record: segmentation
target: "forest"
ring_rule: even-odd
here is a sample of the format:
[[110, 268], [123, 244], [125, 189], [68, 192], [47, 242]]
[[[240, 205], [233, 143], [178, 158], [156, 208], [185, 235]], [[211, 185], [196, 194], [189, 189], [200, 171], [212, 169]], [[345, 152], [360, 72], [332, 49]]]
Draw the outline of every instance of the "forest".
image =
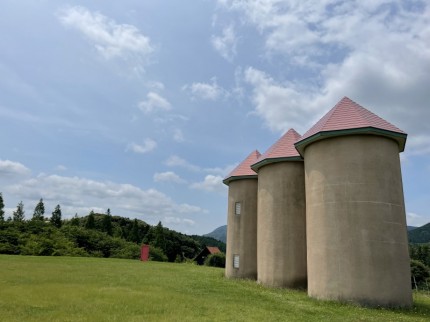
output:
[[35, 207], [31, 219], [26, 219], [23, 202], [20, 202], [11, 217], [5, 218], [3, 197], [0, 192], [0, 254], [14, 254], [44, 256], [83, 256], [121, 258], [136, 259], [140, 258], [140, 244], [150, 244], [150, 259], [159, 261], [180, 262], [192, 260], [205, 246], [217, 246], [225, 253], [225, 244], [213, 238], [195, 235], [189, 236], [164, 227], [160, 221], [157, 225], [152, 226], [141, 220], [125, 218], [120, 216], [113, 216], [108, 208], [105, 214], [90, 212], [87, 216], [81, 217], [75, 216], [70, 219], [62, 219], [61, 205], [57, 205], [49, 217], [45, 216], [45, 206], [42, 198]]

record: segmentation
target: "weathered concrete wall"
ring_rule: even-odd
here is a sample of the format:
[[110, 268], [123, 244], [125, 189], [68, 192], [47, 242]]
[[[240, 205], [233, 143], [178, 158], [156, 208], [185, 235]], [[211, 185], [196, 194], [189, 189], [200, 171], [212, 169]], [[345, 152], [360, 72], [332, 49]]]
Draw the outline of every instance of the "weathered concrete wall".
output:
[[307, 219], [308, 293], [311, 297], [355, 302], [366, 305], [377, 306], [398, 306], [407, 307], [412, 304], [408, 247], [405, 212], [398, 144], [389, 138], [367, 135], [358, 135], [332, 138], [312, 143], [305, 150], [306, 204]]
[[307, 279], [306, 250], [306, 224], [304, 164], [300, 161], [289, 161], [269, 164], [259, 169], [258, 191], [257, 248], [258, 282], [268, 286], [300, 288], [305, 288]]
[[[228, 277], [256, 279], [257, 275], [257, 199], [258, 179], [242, 179], [229, 182], [227, 233], [226, 261], [225, 276]], [[233, 267], [233, 254], [239, 254], [239, 269]], [[235, 202], [241, 202], [241, 215], [235, 215]]]

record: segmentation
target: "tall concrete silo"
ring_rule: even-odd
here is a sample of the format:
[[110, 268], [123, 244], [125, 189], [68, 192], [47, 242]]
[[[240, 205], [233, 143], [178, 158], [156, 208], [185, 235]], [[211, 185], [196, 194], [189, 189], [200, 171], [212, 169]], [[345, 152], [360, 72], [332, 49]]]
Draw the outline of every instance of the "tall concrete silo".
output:
[[301, 137], [294, 129], [290, 129], [258, 159], [257, 163], [251, 166], [258, 174], [257, 256], [258, 282], [264, 285], [278, 287], [305, 288], [307, 280], [306, 235], [305, 188], [304, 167], [303, 160], [293, 145]]
[[392, 307], [409, 307], [412, 303], [408, 246], [405, 211], [399, 153], [404, 150], [407, 134], [351, 100], [345, 97], [306, 133], [295, 145], [305, 161], [307, 234], [308, 293], [311, 297], [355, 302], [364, 305]]
[[257, 196], [258, 182], [257, 175], [250, 167], [251, 164], [255, 163], [260, 155], [258, 150], [254, 151], [227, 176], [223, 182], [229, 186], [228, 200], [227, 239], [225, 276], [229, 278], [241, 278], [256, 279], [257, 273]]

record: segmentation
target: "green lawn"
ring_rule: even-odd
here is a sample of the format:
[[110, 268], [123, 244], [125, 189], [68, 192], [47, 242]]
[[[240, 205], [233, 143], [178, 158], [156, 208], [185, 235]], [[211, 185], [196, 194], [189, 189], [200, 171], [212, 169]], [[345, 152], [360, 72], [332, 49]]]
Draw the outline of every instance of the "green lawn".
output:
[[394, 310], [361, 308], [357, 306], [309, 299], [304, 291], [265, 288], [251, 281], [224, 279], [222, 269], [203, 267], [187, 264], [148, 262], [144, 263], [132, 260], [60, 257], [0, 256], [0, 321], [197, 321], [409, 321], [430, 321], [430, 296], [423, 293], [414, 294], [415, 307], [410, 310]]

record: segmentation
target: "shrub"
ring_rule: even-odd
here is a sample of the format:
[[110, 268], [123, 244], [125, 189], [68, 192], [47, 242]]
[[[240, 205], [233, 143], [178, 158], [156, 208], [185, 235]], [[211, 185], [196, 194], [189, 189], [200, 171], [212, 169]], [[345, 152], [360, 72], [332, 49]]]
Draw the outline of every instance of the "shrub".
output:
[[217, 267], [224, 268], [225, 266], [225, 254], [223, 253], [215, 253], [217, 254], [212, 254], [207, 257], [204, 263], [207, 266]]
[[163, 253], [162, 249], [159, 248], [151, 245], [149, 249], [149, 258], [152, 262], [153, 261], [167, 262], [168, 260], [167, 256]]
[[411, 260], [411, 277], [412, 287], [415, 287], [415, 282], [418, 286], [421, 284], [425, 283], [426, 279], [430, 278], [430, 271], [428, 267], [421, 262], [417, 260]]

